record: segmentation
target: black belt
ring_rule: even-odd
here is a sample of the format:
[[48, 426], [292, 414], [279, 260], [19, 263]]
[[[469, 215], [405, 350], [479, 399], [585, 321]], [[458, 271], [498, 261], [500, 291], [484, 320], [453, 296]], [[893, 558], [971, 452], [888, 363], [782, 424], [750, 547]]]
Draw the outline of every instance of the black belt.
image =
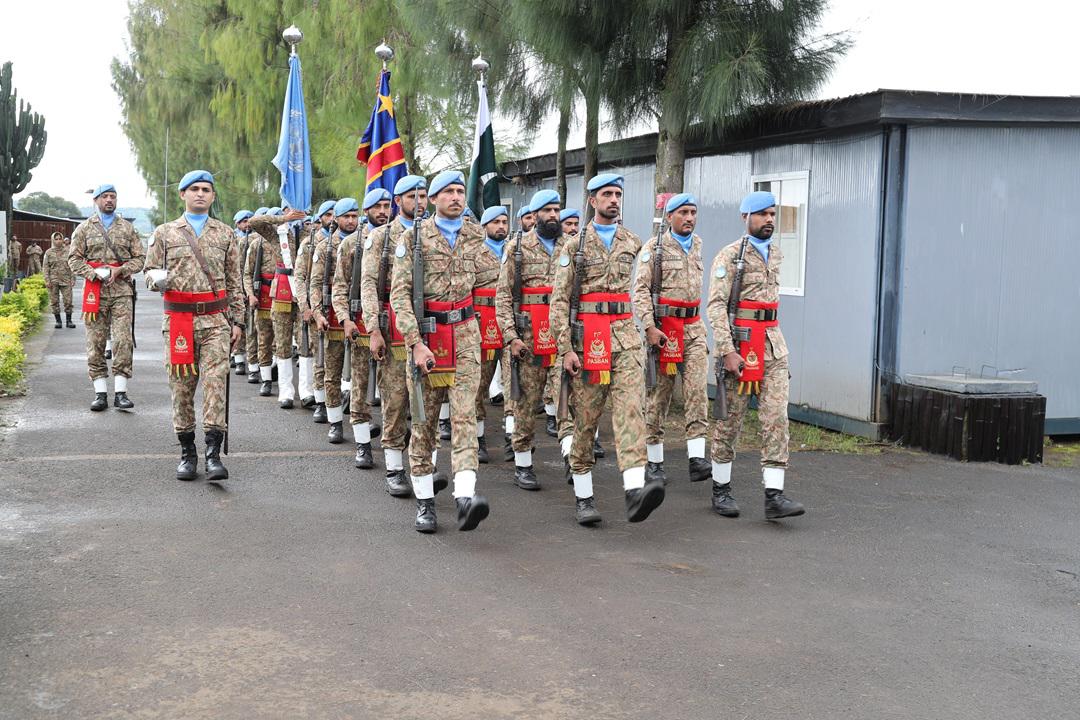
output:
[[447, 311], [437, 311], [425, 310], [424, 318], [434, 319], [437, 324], [448, 325], [458, 324], [475, 316], [472, 304], [463, 308]]
[[767, 321], [776, 321], [779, 312], [775, 309], [737, 309], [736, 314], [737, 319], [766, 322]]
[[700, 313], [700, 307], [692, 307], [688, 308], [665, 305], [661, 303], [657, 309], [657, 315], [660, 317], [671, 317], [688, 319], [689, 318], [698, 317]]
[[164, 301], [164, 311], [171, 312], [192, 313], [196, 315], [204, 315], [217, 313], [225, 311], [228, 307], [229, 303], [228, 298], [226, 297], [206, 302], [193, 302], [195, 303]]
[[582, 302], [579, 306], [579, 313], [594, 314], [626, 314], [632, 312], [632, 305], [628, 302]]
[[259, 281], [261, 285], [267, 286], [271, 286], [273, 281], [269, 279], [260, 278]]
[[275, 274], [289, 276], [293, 274], [293, 268], [275, 268]]

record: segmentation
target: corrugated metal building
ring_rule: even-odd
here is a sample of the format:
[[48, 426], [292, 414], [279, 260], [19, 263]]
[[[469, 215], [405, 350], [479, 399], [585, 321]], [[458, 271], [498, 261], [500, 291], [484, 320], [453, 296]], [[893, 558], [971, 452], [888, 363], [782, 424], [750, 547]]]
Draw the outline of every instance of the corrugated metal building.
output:
[[[722, 246], [740, 237], [739, 200], [752, 189], [772, 189], [781, 200], [778, 240], [785, 254], [780, 322], [792, 352], [791, 416], [801, 420], [877, 438], [889, 420], [886, 386], [908, 374], [966, 374], [1036, 380], [1047, 399], [1047, 434], [1080, 433], [1080, 241], [1075, 228], [1080, 226], [1080, 98], [960, 95], [887, 90], [835, 100], [804, 103], [760, 112], [719, 139], [702, 138], [688, 143], [684, 187], [700, 199], [698, 232], [705, 240], [706, 268]], [[651, 229], [656, 135], [646, 135], [600, 145], [600, 167], [626, 175], [624, 223], [644, 238]], [[503, 198], [516, 209], [538, 188], [555, 186], [554, 154], [504, 164]], [[568, 205], [582, 203], [583, 150], [568, 152]]]

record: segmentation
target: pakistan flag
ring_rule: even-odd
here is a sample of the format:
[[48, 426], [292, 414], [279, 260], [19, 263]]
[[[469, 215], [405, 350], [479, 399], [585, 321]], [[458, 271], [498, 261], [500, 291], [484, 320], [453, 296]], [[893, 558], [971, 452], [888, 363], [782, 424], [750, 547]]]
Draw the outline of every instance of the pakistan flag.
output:
[[478, 221], [486, 208], [500, 204], [500, 195], [495, 156], [495, 148], [486, 94], [486, 86], [482, 80], [478, 81], [479, 97], [472, 161], [467, 184], [468, 205], [474, 216]]

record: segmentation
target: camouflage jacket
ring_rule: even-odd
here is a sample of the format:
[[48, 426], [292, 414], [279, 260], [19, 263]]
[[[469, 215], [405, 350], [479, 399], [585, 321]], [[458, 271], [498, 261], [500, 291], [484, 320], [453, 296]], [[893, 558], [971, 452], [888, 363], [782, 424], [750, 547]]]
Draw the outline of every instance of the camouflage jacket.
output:
[[405, 227], [398, 215], [393, 221], [373, 231], [369, 236], [370, 244], [366, 242], [362, 265], [361, 293], [362, 309], [365, 326], [369, 328], [378, 327], [378, 319], [381, 312], [381, 305], [379, 298], [378, 278], [381, 266], [384, 261], [387, 267], [386, 281], [382, 296], [388, 299], [392, 285], [395, 246], [404, 241], [407, 246], [411, 238], [411, 230]]
[[[722, 249], [715, 258], [711, 270], [711, 282], [707, 307], [707, 315], [713, 331], [717, 352], [721, 355], [735, 351], [727, 311], [727, 307], [741, 240], [730, 244]], [[783, 254], [776, 242], [770, 245], [768, 264], [753, 246], [748, 243], [744, 258], [744, 271], [740, 296], [740, 300], [762, 302], [780, 302], [779, 277]], [[788, 355], [788, 350], [781, 329], [779, 325], [766, 328], [767, 352], [777, 359]]]
[[106, 242], [106, 233], [99, 217], [95, 215], [80, 224], [73, 233], [67, 262], [74, 275], [87, 279], [93, 279], [97, 277], [89, 262], [122, 263], [120, 277], [111, 284], [102, 284], [101, 295], [105, 297], [129, 296], [134, 293], [129, 278], [143, 269], [145, 254], [142, 244], [132, 224], [117, 214], [108, 232], [108, 237], [116, 253], [110, 251]]
[[[573, 239], [563, 235], [556, 238], [553, 253], [549, 256], [533, 229], [521, 236], [522, 264], [522, 288], [553, 286], [560, 254], [565, 243]], [[513, 285], [515, 277], [515, 268], [514, 255], [516, 242], [513, 235], [507, 242], [497, 286], [496, 307], [496, 316], [506, 346], [515, 339], [521, 339], [528, 347], [532, 342], [531, 332], [527, 332], [525, 337], [520, 337], [514, 324], [513, 307]]]
[[28, 257], [36, 255], [42, 255], [43, 251], [40, 246], [35, 243], [29, 245], [29, 247], [26, 252]]
[[[642, 242], [635, 234], [621, 226], [617, 229], [610, 252], [590, 224], [585, 229], [585, 253], [584, 274], [581, 285], [581, 295], [597, 292], [614, 293], [632, 293], [631, 282], [634, 261], [642, 247]], [[578, 247], [578, 237], [564, 243], [558, 262], [550, 313], [551, 324], [561, 356], [571, 349], [571, 334], [569, 324], [570, 297], [573, 289], [574, 271], [573, 256]], [[642, 341], [640, 333], [632, 318], [612, 322], [612, 352], [641, 349]]]
[[[319, 233], [312, 257], [308, 293], [311, 309], [315, 318], [323, 317], [322, 307], [323, 299], [323, 283], [328, 266], [330, 269], [330, 275], [328, 287], [328, 301], [332, 302], [335, 270], [337, 261], [337, 254], [343, 240], [339, 234], [335, 232], [332, 238]], [[337, 315], [339, 322], [343, 322], [345, 316]]]
[[[684, 252], [682, 247], [669, 231], [665, 233], [661, 247], [662, 263], [660, 296], [681, 301], [701, 301], [703, 282], [702, 240], [697, 234], [693, 236], [689, 253]], [[651, 293], [653, 269], [656, 258], [656, 238], [652, 237], [644, 246], [638, 257], [638, 264], [634, 290], [634, 314], [644, 328], [659, 327], [654, 318]], [[706, 333], [704, 322], [700, 320], [684, 325], [684, 331], [687, 338], [705, 337]]]
[[[423, 220], [420, 233], [424, 270], [423, 298], [427, 301], [457, 302], [470, 297], [476, 284], [477, 254], [486, 250], [483, 245], [483, 231], [475, 223], [464, 223], [452, 249], [436, 226], [434, 218]], [[395, 313], [398, 327], [409, 348], [421, 341], [418, 322], [413, 310], [412, 294], [413, 290], [413, 258], [412, 233], [401, 237], [402, 242], [396, 247], [391, 292], [391, 305]], [[478, 349], [480, 341], [479, 325], [476, 321], [460, 323], [455, 329], [455, 337], [458, 342], [475, 343]]]
[[294, 259], [294, 270], [293, 274], [297, 291], [297, 299], [298, 311], [302, 313], [308, 310], [312, 309], [309, 297], [309, 283], [311, 276], [312, 255], [316, 245], [319, 241], [317, 233], [308, 233], [302, 237], [297, 250], [297, 255]]
[[12, 240], [9, 244], [9, 255], [17, 265], [22, 252], [22, 244], [16, 240]]
[[48, 248], [43, 257], [43, 272], [46, 285], [59, 285], [68, 286], [73, 285], [74, 278], [66, 259], [67, 247], [62, 246], [58, 248]]
[[[270, 290], [271, 298], [276, 291], [277, 276], [276, 271], [278, 264], [282, 262], [281, 250], [277, 230], [278, 226], [286, 222], [283, 216], [262, 215], [253, 217], [248, 221], [252, 232], [249, 236], [249, 243], [261, 242], [263, 250], [262, 266], [258, 274], [274, 275]], [[244, 294], [259, 296], [258, 292], [252, 292], [252, 276], [255, 270], [254, 266], [257, 246], [251, 246], [248, 253], [248, 260], [243, 271]], [[297, 258], [295, 234], [289, 232], [289, 243], [294, 269]]]
[[[347, 318], [355, 322], [354, 314], [350, 309], [350, 300], [349, 295], [351, 283], [356, 246], [358, 242], [366, 242], [368, 234], [368, 224], [359, 225], [357, 230], [341, 239], [336, 254], [332, 288], [332, 303], [336, 316], [343, 325]], [[361, 294], [357, 299], [362, 295], [362, 281], [361, 284]]]
[[[240, 325], [244, 324], [244, 311], [238, 254], [231, 227], [210, 217], [196, 242], [206, 261], [209, 272], [218, 291], [225, 290], [229, 301], [228, 312], [194, 317], [195, 330], [224, 325], [229, 322]], [[157, 227], [150, 239], [145, 270], [164, 269], [168, 272], [164, 290], [186, 292], [211, 292], [214, 288], [197, 261], [188, 241], [195, 233], [185, 218], [181, 217]], [[163, 331], [168, 331], [169, 315], [163, 319]]]

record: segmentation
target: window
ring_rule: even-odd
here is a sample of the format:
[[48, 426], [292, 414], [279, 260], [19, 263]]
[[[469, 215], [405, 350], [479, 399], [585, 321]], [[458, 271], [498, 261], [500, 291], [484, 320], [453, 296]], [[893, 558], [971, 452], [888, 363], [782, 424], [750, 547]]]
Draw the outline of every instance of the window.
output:
[[753, 189], [771, 191], [778, 199], [777, 233], [773, 236], [784, 256], [780, 274], [781, 295], [804, 296], [805, 265], [809, 172], [793, 172], [771, 175], [753, 176]]

